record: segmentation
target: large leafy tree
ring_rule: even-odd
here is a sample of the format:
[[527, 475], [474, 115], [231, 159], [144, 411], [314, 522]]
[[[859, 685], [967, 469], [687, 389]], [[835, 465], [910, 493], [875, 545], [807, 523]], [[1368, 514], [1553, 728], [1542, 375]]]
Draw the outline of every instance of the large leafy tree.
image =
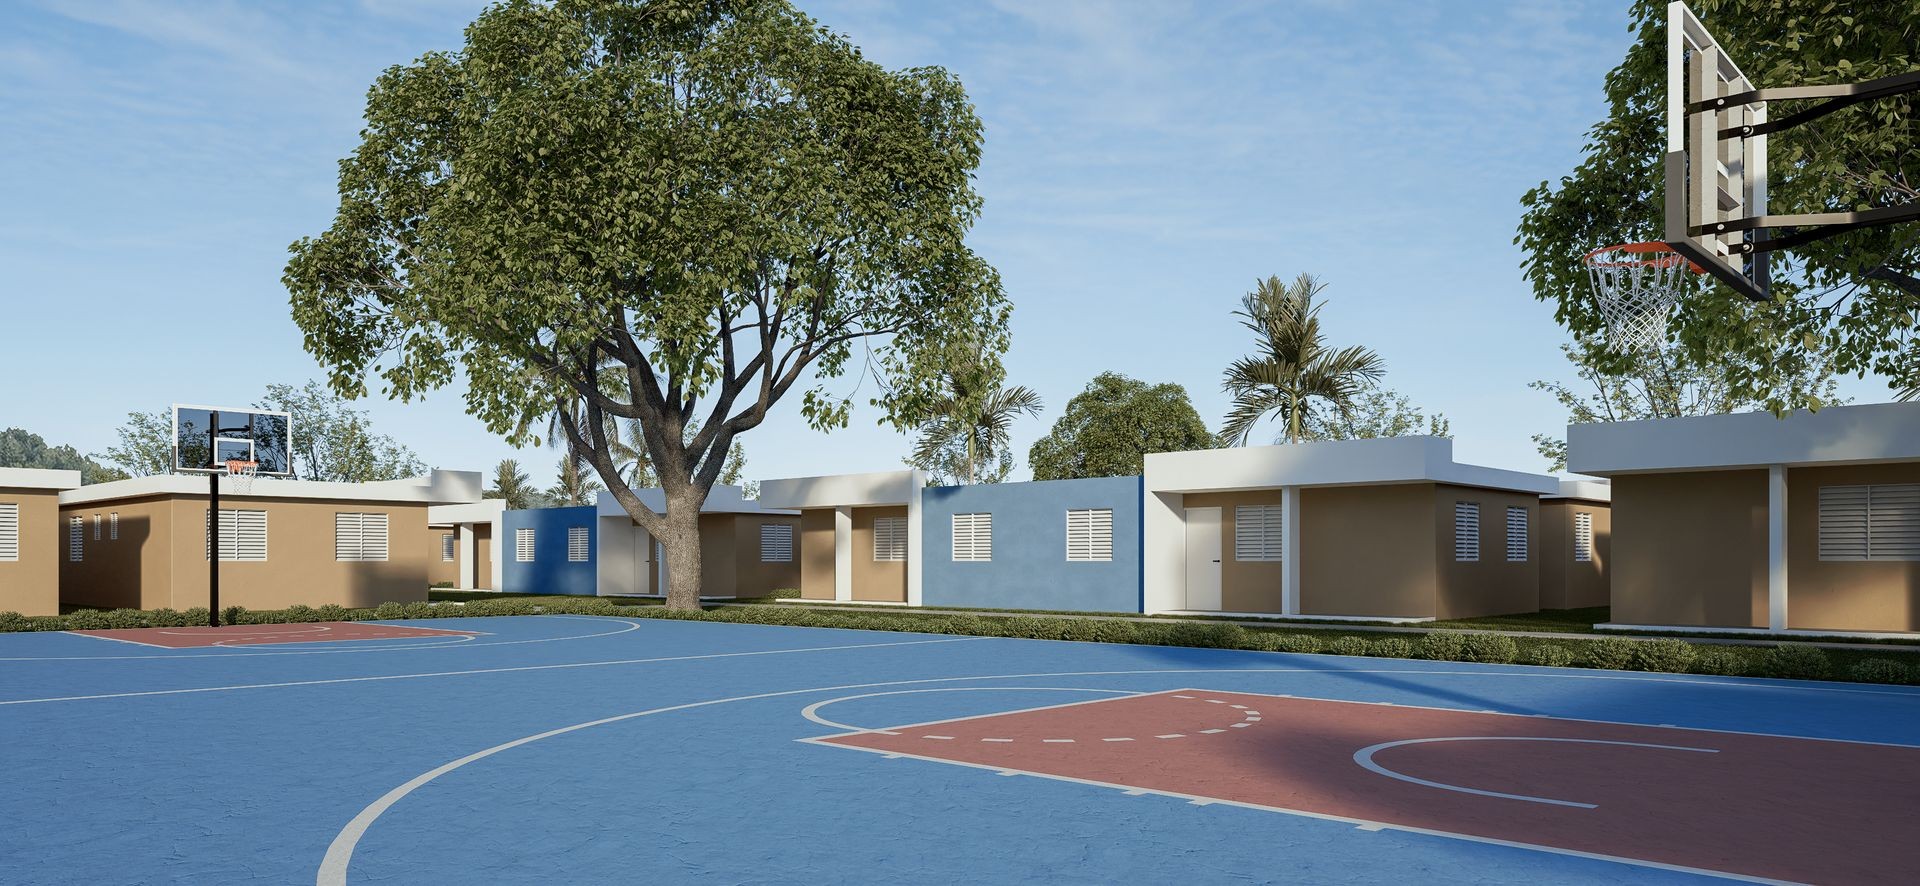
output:
[[1419, 435], [1451, 437], [1450, 421], [1440, 412], [1428, 413], [1417, 406], [1403, 393], [1375, 385], [1368, 387], [1351, 399], [1345, 408], [1313, 412], [1308, 418], [1304, 438], [1311, 440], [1367, 439]]
[[[339, 209], [331, 229], [295, 243], [284, 278], [309, 350], [329, 367], [335, 388], [357, 394], [374, 372], [392, 395], [406, 399], [465, 375], [469, 410], [512, 443], [533, 440], [533, 426], [558, 411], [571, 453], [588, 463], [631, 516], [662, 542], [671, 572], [668, 606], [697, 608], [700, 589], [698, 511], [736, 441], [800, 386], [803, 413], [817, 429], [845, 425], [852, 401], [824, 386], [857, 365], [882, 382], [874, 402], [898, 428], [915, 427], [935, 395], [938, 346], [951, 330], [1005, 327], [1008, 313], [996, 274], [963, 241], [981, 207], [971, 179], [980, 159], [982, 127], [958, 81], [938, 67], [888, 71], [781, 0], [510, 0], [488, 8], [466, 31], [465, 47], [387, 70], [370, 89], [361, 144], [341, 165]], [[665, 514], [651, 511], [624, 480], [606, 430], [608, 418], [636, 420], [666, 499]]]
[[169, 410], [160, 410], [152, 412], [130, 412], [125, 423], [115, 431], [119, 441], [99, 456], [117, 467], [122, 474], [138, 477], [171, 473], [174, 468], [173, 437], [174, 431]]
[[943, 348], [942, 364], [936, 374], [939, 394], [929, 403], [913, 451], [906, 463], [928, 472], [935, 483], [946, 484], [1002, 483], [1015, 467], [1011, 444], [1011, 426], [1020, 416], [1037, 417], [1044, 407], [1040, 395], [1026, 386], [1005, 386], [1005, 372], [996, 354], [1004, 347], [1004, 337], [997, 340], [977, 334], [954, 334]]
[[[1669, 335], [1695, 365], [1722, 364], [1730, 396], [1776, 410], [1820, 405], [1823, 368], [1850, 374], [1881, 373], [1911, 397], [1920, 387], [1920, 345], [1915, 342], [1915, 316], [1920, 313], [1920, 223], [1855, 231], [1775, 255], [1774, 302], [1753, 304], [1713, 281], [1680, 307]], [[1524, 267], [1538, 300], [1557, 304], [1557, 316], [1578, 338], [1595, 338], [1604, 328], [1578, 259], [1593, 247], [1662, 238], [1666, 68], [1666, 0], [1637, 0], [1629, 15], [1639, 38], [1604, 83], [1610, 114], [1590, 130], [1583, 162], [1557, 183], [1544, 182], [1521, 198], [1525, 209], [1516, 241], [1527, 254]], [[1894, 2], [1837, 5], [1829, 0], [1696, 0], [1694, 7], [1759, 87], [1846, 83], [1914, 71], [1920, 38], [1920, 3]], [[1770, 137], [1769, 208], [1776, 213], [1850, 210], [1904, 203], [1920, 197], [1920, 128], [1915, 121], [1913, 96], [1864, 103]], [[1613, 377], [1644, 374], [1631, 355], [1601, 351], [1594, 368]], [[1810, 105], [1788, 101], [1770, 108], [1774, 120]]]
[[1255, 290], [1245, 295], [1236, 316], [1255, 337], [1255, 353], [1230, 363], [1222, 385], [1232, 399], [1232, 407], [1218, 435], [1231, 445], [1245, 445], [1258, 423], [1271, 414], [1283, 423], [1283, 439], [1290, 444], [1302, 440], [1318, 412], [1345, 409], [1384, 373], [1384, 363], [1375, 352], [1362, 346], [1335, 348], [1328, 346], [1318, 317], [1324, 303], [1316, 299], [1326, 286], [1308, 274], [1302, 274], [1289, 284], [1274, 276], [1257, 282]]
[[105, 466], [81, 453], [70, 445], [49, 445], [41, 436], [19, 428], [0, 429], [0, 467], [31, 468], [80, 471], [83, 485], [128, 478], [128, 473]]
[[1173, 383], [1150, 384], [1115, 372], [1103, 372], [1090, 381], [1082, 392], [1073, 397], [1049, 433], [1031, 445], [1028, 460], [1035, 480], [1043, 480], [1140, 475], [1143, 471], [1145, 454], [1213, 448], [1217, 441], [1193, 406], [1184, 387]]
[[[1765, 406], [1731, 384], [1725, 360], [1714, 355], [1701, 360], [1681, 350], [1636, 354], [1633, 372], [1612, 372], [1606, 348], [1588, 340], [1561, 347], [1575, 368], [1579, 383], [1578, 388], [1560, 381], [1534, 381], [1529, 387], [1549, 393], [1567, 411], [1569, 424], [1621, 421], [1731, 413]], [[1807, 390], [1827, 403], [1843, 403], [1830, 370], [1823, 363], [1812, 366], [1789, 380], [1796, 389]], [[1566, 438], [1551, 434], [1534, 434], [1533, 441], [1554, 472], [1566, 468]]]
[[288, 412], [292, 418], [292, 464], [296, 476], [309, 480], [344, 482], [369, 482], [421, 476], [428, 468], [410, 448], [389, 436], [373, 431], [369, 415], [317, 381], [309, 381], [298, 387], [282, 384], [268, 385], [267, 395], [254, 406]]

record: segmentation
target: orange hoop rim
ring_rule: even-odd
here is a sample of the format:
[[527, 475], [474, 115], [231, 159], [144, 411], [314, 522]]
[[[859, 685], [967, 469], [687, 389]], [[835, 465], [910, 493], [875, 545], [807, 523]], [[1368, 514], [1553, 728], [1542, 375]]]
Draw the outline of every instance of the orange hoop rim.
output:
[[[1589, 268], [1666, 267], [1685, 261], [1688, 271], [1697, 274], [1705, 273], [1705, 269], [1675, 251], [1668, 243], [1660, 241], [1646, 241], [1599, 247], [1582, 256], [1582, 263]], [[1643, 258], [1624, 258], [1613, 260], [1595, 260], [1599, 256], [1610, 253], [1625, 253], [1631, 255], [1650, 255], [1655, 257]]]
[[225, 462], [229, 474], [234, 474], [243, 472], [248, 469], [257, 469], [260, 463], [256, 460], [238, 459], [230, 459]]

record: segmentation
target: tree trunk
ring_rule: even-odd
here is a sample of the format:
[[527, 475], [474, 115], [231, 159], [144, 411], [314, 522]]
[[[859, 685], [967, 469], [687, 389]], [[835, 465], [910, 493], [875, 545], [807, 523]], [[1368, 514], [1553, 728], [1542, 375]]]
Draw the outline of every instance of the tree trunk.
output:
[[676, 492], [668, 492], [665, 518], [666, 532], [659, 537], [668, 568], [667, 608], [678, 610], [699, 610], [702, 589], [701, 548], [699, 517], [702, 497], [696, 488], [686, 487]]

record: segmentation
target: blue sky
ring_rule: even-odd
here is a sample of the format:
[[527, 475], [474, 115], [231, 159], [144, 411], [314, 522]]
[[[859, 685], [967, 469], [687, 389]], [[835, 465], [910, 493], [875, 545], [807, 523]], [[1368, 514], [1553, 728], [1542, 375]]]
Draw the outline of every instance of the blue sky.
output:
[[[1313, 272], [1329, 284], [1326, 326], [1335, 344], [1369, 344], [1388, 361], [1387, 384], [1451, 418], [1459, 458], [1508, 468], [1544, 469], [1529, 436], [1563, 427], [1565, 415], [1528, 381], [1570, 376], [1550, 308], [1531, 299], [1512, 240], [1521, 192], [1575, 164], [1584, 130], [1602, 115], [1601, 79], [1628, 46], [1624, 2], [1123, 2], [1119, 0], [803, 0], [800, 6], [887, 66], [941, 65], [959, 75], [987, 126], [986, 154], [977, 182], [987, 204], [972, 243], [1002, 274], [1015, 307], [1011, 378], [1041, 391], [1049, 410], [1015, 430], [1020, 456], [1091, 376], [1105, 370], [1185, 385], [1211, 426], [1226, 412], [1219, 372], [1248, 342], [1229, 312], [1257, 277]], [[356, 144], [364, 92], [381, 68], [459, 45], [461, 30], [483, 5], [465, 0], [322, 2], [24, 2], [0, 11], [0, 298], [6, 308], [0, 343], [15, 382], [0, 389], [0, 420], [94, 452], [109, 446], [126, 413], [180, 402], [250, 404], [266, 383], [321, 377], [290, 320], [279, 278], [289, 242], [325, 228], [335, 207], [335, 162]], [[864, 409], [830, 438], [809, 430], [791, 402], [746, 438], [749, 475], [764, 478], [897, 467], [910, 444]], [[556, 451], [514, 451], [464, 413], [458, 389], [411, 403], [365, 400], [380, 430], [402, 439], [436, 467], [483, 469], [517, 456], [542, 485], [551, 478]], [[1859, 400], [1887, 400], [1885, 385], [1871, 379], [1842, 385]]]

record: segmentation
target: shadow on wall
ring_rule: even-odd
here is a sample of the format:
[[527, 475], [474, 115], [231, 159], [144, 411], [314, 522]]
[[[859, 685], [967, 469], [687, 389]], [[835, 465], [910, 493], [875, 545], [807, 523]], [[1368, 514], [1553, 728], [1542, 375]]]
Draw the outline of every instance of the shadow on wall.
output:
[[371, 608], [386, 602], [425, 602], [428, 598], [428, 584], [425, 571], [416, 564], [388, 562], [359, 562], [338, 564], [349, 569], [344, 584], [344, 599], [336, 601], [328, 600], [350, 608]]
[[68, 562], [68, 515], [62, 515], [56, 540], [58, 545], [59, 604], [63, 612], [69, 608], [113, 609], [122, 608], [144, 608], [142, 596], [149, 541], [154, 533], [148, 516], [129, 514], [119, 519], [117, 537], [105, 536], [98, 542], [91, 537], [91, 523], [83, 523], [83, 554], [80, 563]]

